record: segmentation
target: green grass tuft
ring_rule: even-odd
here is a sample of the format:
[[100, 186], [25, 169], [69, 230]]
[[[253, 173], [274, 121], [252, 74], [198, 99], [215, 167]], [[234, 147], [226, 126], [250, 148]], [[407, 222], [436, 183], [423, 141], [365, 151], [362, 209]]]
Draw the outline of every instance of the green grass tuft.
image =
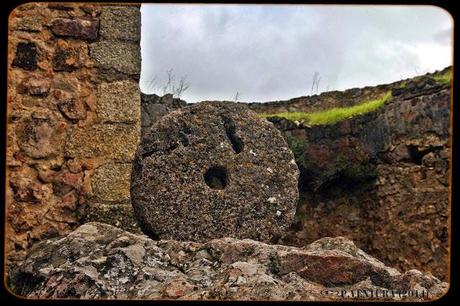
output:
[[382, 98], [365, 102], [348, 107], [332, 108], [327, 110], [310, 113], [302, 112], [283, 112], [272, 114], [263, 113], [258, 115], [263, 118], [276, 117], [284, 118], [293, 121], [303, 122], [307, 125], [311, 126], [318, 125], [330, 125], [357, 116], [373, 111], [382, 106], [391, 99], [391, 91], [388, 91]]
[[397, 88], [403, 89], [407, 87], [407, 82], [406, 81], [402, 81], [399, 85], [399, 87]]
[[437, 83], [444, 84], [450, 84], [451, 78], [451, 72], [450, 70], [444, 73], [439, 75], [435, 75], [432, 77]]

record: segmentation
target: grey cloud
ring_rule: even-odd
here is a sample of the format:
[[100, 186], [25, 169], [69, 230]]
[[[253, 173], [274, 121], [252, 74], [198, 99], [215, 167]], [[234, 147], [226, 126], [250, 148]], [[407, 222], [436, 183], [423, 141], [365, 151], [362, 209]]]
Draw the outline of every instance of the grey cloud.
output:
[[440, 30], [434, 34], [434, 38], [438, 43], [443, 44], [451, 44], [451, 38], [452, 32], [451, 28], [447, 28]]
[[[226, 5], [189, 5], [143, 4], [142, 9], [142, 64], [141, 89], [148, 92], [152, 88], [146, 88], [147, 81], [156, 77], [157, 83], [156, 93], [161, 93], [158, 87], [165, 82], [166, 71], [171, 68], [177, 79], [185, 74], [191, 85], [182, 97], [188, 101], [233, 99], [237, 90], [244, 101], [264, 101], [284, 99], [310, 94], [313, 73], [319, 72], [321, 77], [319, 91], [380, 84], [393, 81], [444, 67], [451, 64], [450, 36], [452, 27], [449, 15], [437, 7], [366, 6]], [[432, 54], [423, 50], [427, 46], [443, 52], [436, 61], [431, 59]]]

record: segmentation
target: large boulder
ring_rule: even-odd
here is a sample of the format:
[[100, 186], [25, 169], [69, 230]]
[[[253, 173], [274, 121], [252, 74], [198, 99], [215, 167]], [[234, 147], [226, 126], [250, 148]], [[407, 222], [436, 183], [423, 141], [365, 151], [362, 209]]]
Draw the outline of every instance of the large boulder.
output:
[[292, 223], [295, 213], [298, 196], [297, 183], [299, 172], [292, 153], [278, 130], [269, 122], [260, 118], [253, 112], [248, 110], [245, 106], [230, 102], [202, 102], [174, 111], [160, 119], [142, 139], [134, 159], [131, 183], [131, 199], [135, 214], [143, 231], [152, 238], [200, 241], [223, 237], [249, 238], [266, 242], [275, 242]]
[[425, 275], [416, 270], [401, 273], [385, 265], [356, 247], [352, 242], [342, 237], [321, 239], [303, 248], [268, 244], [248, 239], [220, 238], [203, 243], [171, 241], [154, 241], [143, 235], [136, 235], [103, 223], [86, 223], [67, 236], [40, 242], [31, 249], [25, 261], [10, 273], [9, 285], [16, 294], [29, 298], [133, 299], [191, 299], [276, 300], [432, 300], [444, 294], [448, 288], [447, 284], [430, 275]]

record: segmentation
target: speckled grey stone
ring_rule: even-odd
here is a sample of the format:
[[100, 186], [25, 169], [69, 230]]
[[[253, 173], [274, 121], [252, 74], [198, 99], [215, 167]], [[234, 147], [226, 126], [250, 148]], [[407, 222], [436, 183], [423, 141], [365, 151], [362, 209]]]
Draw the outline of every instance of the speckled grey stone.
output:
[[140, 49], [138, 43], [113, 42], [111, 41], [100, 41], [90, 45], [90, 50], [91, 58], [94, 59], [98, 68], [107, 69], [111, 69], [117, 72], [136, 76], [140, 75], [141, 59]]
[[141, 24], [141, 16], [140, 9], [137, 7], [122, 6], [118, 7], [109, 6], [103, 8], [100, 18], [100, 35], [106, 39], [113, 40], [128, 40], [137, 42], [140, 40]]
[[135, 153], [140, 136], [140, 124], [95, 124], [88, 128], [72, 127], [69, 132], [65, 145], [65, 156], [73, 158], [90, 158], [101, 157], [120, 161], [131, 162]]
[[201, 102], [172, 112], [159, 120], [143, 138], [135, 155], [131, 180], [131, 199], [136, 217], [145, 233], [153, 238], [201, 241], [223, 237], [248, 238], [268, 242], [276, 242], [278, 237], [292, 224], [298, 198], [297, 182], [299, 173], [294, 157], [278, 130], [269, 122], [259, 117], [244, 106], [230, 102]]
[[107, 202], [116, 202], [129, 201], [130, 197], [129, 191], [131, 171], [131, 163], [107, 163], [96, 169], [91, 180], [92, 190], [95, 196], [100, 200]]
[[131, 123], [135, 123], [139, 121], [141, 116], [141, 104], [139, 88], [137, 82], [130, 80], [123, 81], [120, 81], [107, 83], [105, 82], [98, 86], [97, 113], [100, 122], [112, 122]]

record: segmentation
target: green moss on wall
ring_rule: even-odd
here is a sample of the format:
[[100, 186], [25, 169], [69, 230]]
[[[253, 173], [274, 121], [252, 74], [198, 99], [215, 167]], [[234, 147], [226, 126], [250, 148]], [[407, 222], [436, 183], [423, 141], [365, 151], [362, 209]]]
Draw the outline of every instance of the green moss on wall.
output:
[[304, 112], [283, 112], [272, 114], [263, 113], [258, 115], [263, 118], [278, 117], [287, 119], [291, 121], [296, 121], [303, 122], [306, 126], [323, 125], [330, 125], [357, 116], [371, 112], [379, 108], [392, 99], [391, 91], [388, 91], [382, 98], [364, 102], [348, 107], [342, 107], [332, 108], [327, 110], [310, 113]]
[[451, 70], [449, 70], [442, 74], [436, 75], [435, 74], [432, 78], [439, 84], [450, 84], [451, 79], [452, 75], [451, 74]]
[[300, 168], [300, 166], [306, 169], [308, 165], [307, 164], [305, 156], [308, 147], [308, 143], [304, 140], [291, 136], [287, 136], [286, 139], [286, 143], [287, 141], [289, 147], [293, 153], [297, 164]]

